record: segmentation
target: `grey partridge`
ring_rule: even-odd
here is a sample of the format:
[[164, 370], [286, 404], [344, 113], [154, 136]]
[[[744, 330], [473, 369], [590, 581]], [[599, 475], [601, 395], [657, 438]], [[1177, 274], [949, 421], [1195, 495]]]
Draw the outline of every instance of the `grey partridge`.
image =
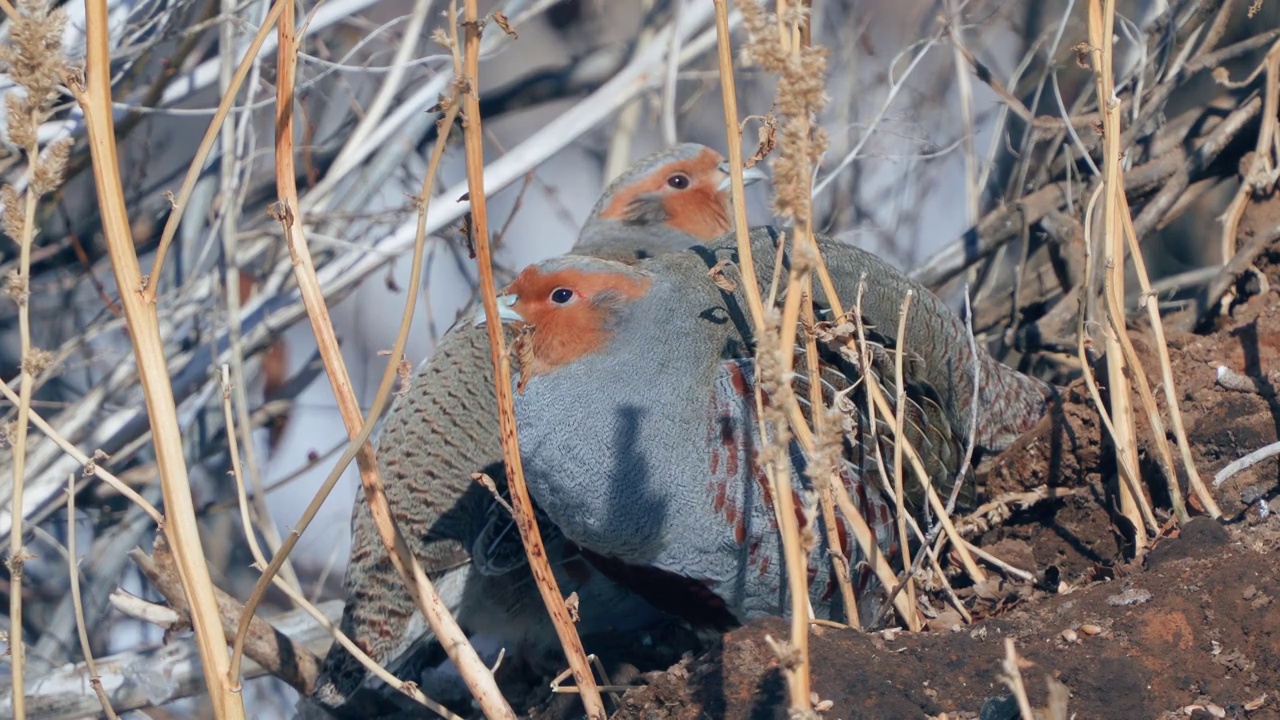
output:
[[[408, 543], [464, 629], [506, 649], [506, 661], [558, 656], [558, 642], [529, 573], [517, 531], [486, 489], [471, 479], [481, 471], [505, 488], [500, 439], [491, 424], [496, 414], [487, 332], [464, 321], [443, 335], [431, 358], [418, 369], [407, 392], [394, 403], [377, 440], [378, 460], [390, 507]], [[574, 252], [631, 263], [712, 240], [729, 229], [728, 169], [718, 152], [689, 142], [641, 159], [609, 185], [581, 230]], [[434, 639], [395, 571], [375, 529], [362, 493], [353, 506], [351, 549], [345, 581], [346, 604], [340, 626], [367, 653], [402, 678], [418, 681], [430, 676], [431, 654], [424, 651]], [[580, 628], [584, 635], [616, 628], [641, 627], [657, 615], [647, 603], [601, 576], [545, 522], [543, 532], [563, 593], [578, 592], [584, 599]], [[405, 707], [406, 702], [373, 678], [336, 642], [327, 655], [311, 701], [335, 717], [374, 718]], [[764, 177], [760, 170], [748, 169], [745, 178], [749, 183]], [[299, 710], [313, 711], [304, 700]]]
[[[596, 569], [661, 608], [698, 625], [727, 628], [755, 616], [783, 614], [788, 609], [782, 551], [770, 488], [759, 463], [765, 444], [756, 413], [754, 341], [740, 287], [731, 291], [708, 276], [709, 269], [739, 260], [731, 237], [696, 251], [666, 255], [631, 266], [579, 255], [551, 259], [524, 270], [499, 299], [504, 319], [523, 322], [515, 407], [524, 468], [531, 495], [547, 517]], [[870, 253], [820, 238], [820, 245], [842, 301], [852, 304], [862, 283], [861, 315], [879, 355], [868, 368], [827, 349], [820, 361], [827, 397], [861, 393], [860, 373], [875, 372], [881, 383], [891, 382], [895, 335], [904, 294], [914, 291], [903, 342], [909, 357], [905, 377], [913, 446], [921, 452], [934, 484], [945, 487], [955, 476], [970, 431], [981, 450], [999, 451], [1041, 418], [1052, 388], [999, 363], [980, 348], [974, 358], [963, 322], [930, 292]], [[888, 552], [893, 541], [891, 503], [882, 495], [871, 455], [872, 436], [882, 445], [892, 440], [886, 426], [873, 435], [859, 399], [850, 405], [852, 427], [846, 432], [841, 479]], [[829, 539], [811, 511], [799, 519], [818, 539], [809, 558], [810, 602], [818, 617], [839, 618], [842, 612], [829, 553], [836, 542], [855, 567], [863, 557], [847, 525]], [[781, 235], [775, 228], [758, 228], [751, 235], [759, 282], [768, 288]], [[795, 445], [789, 448], [797, 507], [804, 507], [812, 487], [804, 472], [809, 459]], [[974, 370], [979, 378], [977, 426], [970, 427]], [[818, 317], [830, 309], [822, 292], [815, 290]], [[857, 590], [865, 597], [873, 576], [863, 572]], [[876, 603], [859, 608], [869, 618]]]

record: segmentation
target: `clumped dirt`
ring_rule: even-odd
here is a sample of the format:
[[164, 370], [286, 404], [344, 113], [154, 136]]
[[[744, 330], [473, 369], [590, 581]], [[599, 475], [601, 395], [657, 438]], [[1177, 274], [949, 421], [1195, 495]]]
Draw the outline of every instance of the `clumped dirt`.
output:
[[[1197, 519], [1150, 554], [1146, 568], [1129, 575], [1027, 600], [1009, 611], [961, 629], [891, 635], [820, 628], [811, 638], [814, 693], [833, 704], [825, 716], [846, 719], [948, 717], [1015, 718], [1017, 713], [1000, 678], [1005, 639], [1014, 639], [1018, 653], [1034, 665], [1021, 670], [1033, 705], [1045, 705], [1049, 675], [1071, 690], [1069, 708], [1076, 718], [1159, 718], [1196, 704], [1221, 707], [1229, 718], [1280, 719], [1276, 697], [1280, 686], [1280, 568], [1275, 561], [1275, 539], [1268, 557], [1211, 520]], [[617, 717], [657, 720], [680, 718], [785, 718], [785, 686], [775, 655], [763, 638], [786, 638], [788, 628], [782, 619], [769, 618], [732, 632], [708, 652], [654, 677], [648, 686], [627, 694]]]
[[[1066, 387], [1053, 414], [979, 474], [987, 499], [1047, 487], [1068, 495], [1017, 507], [979, 527], [973, 541], [1038, 576], [1036, 584], [957, 588], [975, 615], [975, 624], [962, 626], [943, 616], [925, 633], [873, 633], [818, 627], [810, 635], [814, 693], [831, 704], [827, 718], [1016, 718], [1019, 714], [1001, 677], [1006, 638], [1014, 640], [1019, 654], [1030, 663], [1022, 672], [1033, 706], [1046, 706], [1048, 676], [1069, 689], [1069, 718], [1216, 718], [1280, 719], [1280, 464], [1273, 458], [1233, 476], [1213, 492], [1225, 515], [1221, 522], [1204, 517], [1197, 501], [1187, 500], [1196, 519], [1179, 529], [1165, 513], [1166, 531], [1140, 560], [1134, 561], [1112, 514], [1115, 470], [1098, 414], [1081, 382]], [[1206, 333], [1170, 332], [1168, 342], [1179, 399], [1195, 462], [1206, 484], [1228, 463], [1277, 440], [1280, 424], [1280, 250], [1272, 249], [1256, 261], [1260, 271], [1240, 282], [1244, 297]], [[715, 640], [701, 655], [689, 655], [669, 670], [642, 676], [643, 685], [623, 695], [614, 717], [653, 720], [672, 718], [786, 718], [786, 691], [777, 656], [764, 639], [788, 637], [785, 621], [767, 617]], [[1142, 470], [1158, 506], [1169, 507], [1148, 426], [1139, 418]], [[1154, 341], [1138, 322], [1133, 340], [1163, 412], [1163, 392]], [[1172, 317], [1166, 325], [1191, 327], [1189, 319]], [[1219, 381], [1220, 366], [1229, 370], [1225, 383]], [[1095, 375], [1107, 377], [1100, 362]]]

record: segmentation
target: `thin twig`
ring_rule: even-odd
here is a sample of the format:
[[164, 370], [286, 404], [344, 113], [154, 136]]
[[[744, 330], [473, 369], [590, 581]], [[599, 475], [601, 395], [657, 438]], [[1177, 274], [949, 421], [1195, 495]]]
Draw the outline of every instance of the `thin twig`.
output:
[[479, 48], [481, 27], [476, 0], [465, 0], [465, 66], [459, 74], [466, 86], [463, 100], [465, 116], [464, 137], [467, 176], [471, 209], [471, 224], [480, 278], [480, 287], [495, 374], [499, 426], [508, 485], [517, 524], [535, 581], [564, 650], [587, 715], [594, 720], [603, 720], [607, 714], [591, 668], [548, 561], [524, 477], [518, 442], [512, 392], [510, 360], [506, 351], [505, 331], [498, 317], [497, 295], [493, 275], [484, 181], [483, 139], [479, 103]]
[[[1125, 235], [1143, 298], [1138, 304], [1146, 307], [1155, 342], [1161, 370], [1161, 381], [1170, 418], [1170, 422], [1191, 489], [1211, 517], [1217, 519], [1222, 513], [1215, 500], [1202, 480], [1194, 462], [1183, 421], [1162, 321], [1149, 278], [1134, 226], [1126, 197], [1121, 215], [1125, 225]], [[1177, 492], [1177, 476], [1170, 478], [1171, 495]], [[1158, 441], [1163, 439], [1163, 431], [1153, 423], [1153, 429]]]
[[[86, 475], [96, 476], [148, 514], [158, 527], [163, 527], [164, 519], [158, 509], [135, 491], [126, 483], [99, 465], [95, 458], [81, 452], [37, 413], [33, 410], [30, 415], [31, 423], [58, 446], [62, 451], [82, 465]], [[0, 394], [16, 406], [18, 402], [18, 396], [5, 382], [0, 382]]]
[[[213, 121], [211, 128], [219, 125], [222, 157], [227, 160], [219, 164], [219, 181], [222, 204], [220, 236], [226, 290], [224, 297], [227, 313], [228, 348], [231, 385], [231, 398], [244, 455], [247, 479], [253, 489], [252, 500], [260, 522], [259, 529], [271, 551], [277, 552], [282, 544], [278, 526], [272, 522], [255, 443], [248, 399], [242, 334], [241, 307], [246, 298], [252, 276], [242, 270], [239, 261], [239, 222], [248, 188], [241, 161], [253, 152], [245, 144], [256, 141], [257, 135], [248, 129], [254, 113], [245, 110], [237, 123]], [[224, 97], [236, 95], [243, 80], [243, 72], [237, 73], [233, 53], [221, 53], [219, 88]], [[252, 47], [240, 64], [253, 57], [245, 103], [252, 106], [260, 80], [262, 60]], [[237, 45], [233, 25], [224, 22], [219, 31], [220, 46], [230, 48]], [[302, 586], [292, 563], [287, 560], [280, 572], [284, 580], [298, 588]], [[272, 391], [269, 365], [265, 357], [261, 365], [264, 378], [264, 393], [269, 395]], [[264, 38], [274, 22], [268, 9], [267, 17], [259, 28], [258, 38]], [[234, 14], [237, 0], [218, 0], [223, 13]], [[188, 170], [188, 177], [204, 163], [198, 159]], [[272, 348], [284, 352], [284, 341], [280, 338]], [[182, 211], [174, 209], [169, 219], [173, 221]], [[155, 272], [163, 272], [162, 266], [156, 266]]]
[[[981, 380], [980, 358], [977, 348], [973, 325], [973, 312], [968, 284], [963, 289], [967, 341], [973, 361], [972, 371], [973, 381], [970, 399], [969, 429], [967, 434], [964, 454], [946, 505], [946, 510], [949, 515], [954, 512], [959, 495], [966, 479], [967, 473], [971, 466], [973, 454], [975, 450]], [[935, 525], [930, 532], [930, 538], [936, 537], [941, 525]]]
[[76, 623], [81, 649], [89, 675], [90, 683], [101, 705], [103, 711], [110, 720], [117, 720], [117, 716], [105, 691], [94, 661], [91, 645], [87, 631], [80, 591], [78, 554], [76, 548], [76, 532], [77, 520], [75, 510], [75, 475], [71, 473], [68, 477], [67, 508], [67, 546], [70, 557], [68, 562], [70, 587]]
[[1015, 644], [1013, 638], [1006, 638], [1004, 642], [1005, 648], [1005, 656], [1001, 664], [1003, 674], [999, 677], [1011, 690], [1016, 700], [1019, 710], [1021, 720], [1035, 720], [1035, 716], [1025, 689], [1020, 670], [1021, 660], [1015, 648]]
[[[894, 373], [897, 396], [895, 400], [894, 431], [895, 438], [901, 440], [905, 438], [905, 413], [907, 404], [906, 385], [903, 369], [906, 352], [905, 345], [906, 327], [913, 291], [909, 289], [904, 296], [900, 310], [895, 349], [895, 360]], [[905, 504], [903, 461], [904, 442], [894, 442], [893, 455], [893, 477], [896, 500], [897, 524], [903, 568], [908, 568], [912, 566], [909, 538], [907, 534], [906, 523], [908, 511]], [[913, 576], [907, 572], [904, 581], [907, 601], [910, 606], [916, 607], [916, 600]]]
[[745, 189], [742, 173], [743, 166], [740, 130], [738, 116], [736, 85], [734, 80], [728, 16], [727, 0], [714, 0], [717, 46], [717, 56], [720, 74], [728, 161], [731, 180], [731, 200], [734, 211], [734, 229], [743, 285], [756, 337], [762, 337], [764, 329], [764, 308], [754, 265], [748, 227], [745, 212]]
[[[880, 383], [877, 374], [865, 370], [873, 367], [872, 349], [866, 338], [866, 327], [862, 310], [867, 278], [864, 272], [859, 281], [852, 315], [856, 332], [856, 351], [863, 371], [862, 380], [868, 387], [864, 393], [866, 417], [866, 438], [862, 441], [869, 448], [874, 459], [882, 487], [896, 499], [897, 494], [893, 492], [895, 486], [886, 467], [880, 445], [876, 405], [870, 390], [869, 385]], [[905, 584], [895, 577], [893, 583], [884, 583], [885, 588], [893, 588], [889, 597], [890, 603], [900, 603], [910, 610], [910, 614], [902, 616], [909, 629], [915, 631], [922, 627], [915, 605], [908, 603], [904, 595], [900, 601], [898, 597]], [[881, 618], [887, 611], [887, 604], [876, 614]], [[904, 563], [904, 570], [910, 569]], [[908, 572], [908, 578], [913, 576]]]
[[[836, 513], [835, 486], [843, 481], [838, 464], [815, 460], [810, 466], [810, 477], [818, 492], [819, 503], [833, 568], [839, 589], [848, 626], [862, 630], [858, 604], [851, 578], [849, 561], [840, 542], [840, 521]], [[815, 335], [812, 331], [815, 321], [812, 303], [804, 303], [806, 369], [809, 379], [809, 399], [814, 431], [818, 447], [823, 448], [822, 457], [826, 458], [843, 447], [838, 423], [829, 423], [822, 391], [821, 372]], [[780, 259], [775, 266], [775, 271], [782, 266]]]
[[1268, 52], [1262, 65], [1266, 74], [1262, 120], [1253, 155], [1244, 177], [1224, 216], [1221, 240], [1221, 263], [1226, 264], [1236, 255], [1238, 226], [1250, 199], [1254, 193], [1275, 185], [1280, 161], [1273, 143], [1277, 131], [1278, 115], [1280, 111], [1280, 41], [1276, 41]]
[[1266, 459], [1280, 454], [1280, 441], [1263, 447], [1231, 463], [1216, 474], [1213, 481], [1214, 488], [1219, 487], [1234, 475]]
[[203, 169], [205, 161], [218, 136], [218, 131], [234, 103], [241, 86], [271, 30], [287, 4], [287, 0], [275, 0], [272, 7], [246, 51], [236, 71], [230, 87], [224, 94], [189, 167], [178, 194], [172, 203], [169, 215], [161, 235], [151, 269], [142, 288], [143, 298], [150, 303], [155, 303], [157, 286], [169, 248], [184, 214], [186, 204]]

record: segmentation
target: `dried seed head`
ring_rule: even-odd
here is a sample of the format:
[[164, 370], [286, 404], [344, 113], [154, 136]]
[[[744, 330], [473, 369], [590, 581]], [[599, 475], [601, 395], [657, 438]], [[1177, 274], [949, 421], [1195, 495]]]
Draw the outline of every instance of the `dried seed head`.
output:
[[20, 89], [12, 89], [5, 97], [6, 124], [9, 141], [15, 146], [25, 151], [34, 145], [36, 141], [35, 127], [29, 120], [29, 106], [26, 100], [25, 92]]
[[805, 20], [807, 10], [801, 2], [788, 2], [782, 13], [782, 26], [777, 16], [766, 13], [756, 1], [739, 4], [748, 33], [744, 59], [779, 75], [776, 111], [783, 118], [778, 127], [778, 148], [772, 159], [775, 189], [774, 213], [801, 225], [809, 218], [811, 169], [825, 148], [825, 135], [817, 129], [817, 115], [826, 103], [825, 88], [827, 50], [820, 46], [785, 46], [779, 28]]
[[23, 361], [23, 370], [30, 376], [34, 377], [39, 375], [51, 366], [55, 357], [52, 352], [32, 346]]
[[38, 197], [53, 192], [61, 185], [66, 167], [70, 151], [74, 144], [74, 140], [70, 138], [64, 138], [47, 146], [34, 164], [31, 182], [31, 189]]
[[50, 106], [58, 99], [62, 72], [65, 60], [62, 50], [61, 40], [66, 21], [65, 12], [60, 8], [50, 13], [44, 0], [23, 0], [17, 3], [17, 12], [10, 26], [10, 42], [0, 48], [0, 63], [5, 66], [14, 83], [23, 90], [23, 97], [8, 104], [10, 115], [10, 136], [23, 135], [29, 142], [14, 141], [25, 149], [33, 148], [36, 128], [48, 118]]
[[21, 242], [23, 237], [24, 223], [22, 196], [12, 185], [4, 184], [0, 189], [0, 201], [3, 205], [3, 215], [0, 219], [0, 229], [8, 236], [16, 242]]
[[6, 272], [3, 289], [4, 294], [14, 301], [17, 305], [22, 306], [26, 304], [29, 296], [29, 287], [26, 280], [15, 268]]

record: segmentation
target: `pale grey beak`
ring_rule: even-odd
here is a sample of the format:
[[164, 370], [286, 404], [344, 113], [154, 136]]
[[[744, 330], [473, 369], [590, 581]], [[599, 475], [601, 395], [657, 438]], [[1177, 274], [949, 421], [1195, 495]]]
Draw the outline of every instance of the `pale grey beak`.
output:
[[[766, 178], [766, 174], [757, 166], [743, 169], [743, 175], [744, 187], [752, 184]], [[730, 173], [730, 167], [728, 162], [724, 162], [717, 167], [725, 176], [717, 188], [721, 192], [727, 191], [731, 187], [732, 179]]]
[[[497, 296], [498, 312], [498, 316], [501, 322], [510, 322], [515, 321], [524, 322], [524, 318], [514, 309], [514, 305], [518, 300], [518, 295], [505, 294]], [[485, 325], [487, 320], [482, 307], [477, 309], [472, 324], [476, 326], [481, 326]]]

